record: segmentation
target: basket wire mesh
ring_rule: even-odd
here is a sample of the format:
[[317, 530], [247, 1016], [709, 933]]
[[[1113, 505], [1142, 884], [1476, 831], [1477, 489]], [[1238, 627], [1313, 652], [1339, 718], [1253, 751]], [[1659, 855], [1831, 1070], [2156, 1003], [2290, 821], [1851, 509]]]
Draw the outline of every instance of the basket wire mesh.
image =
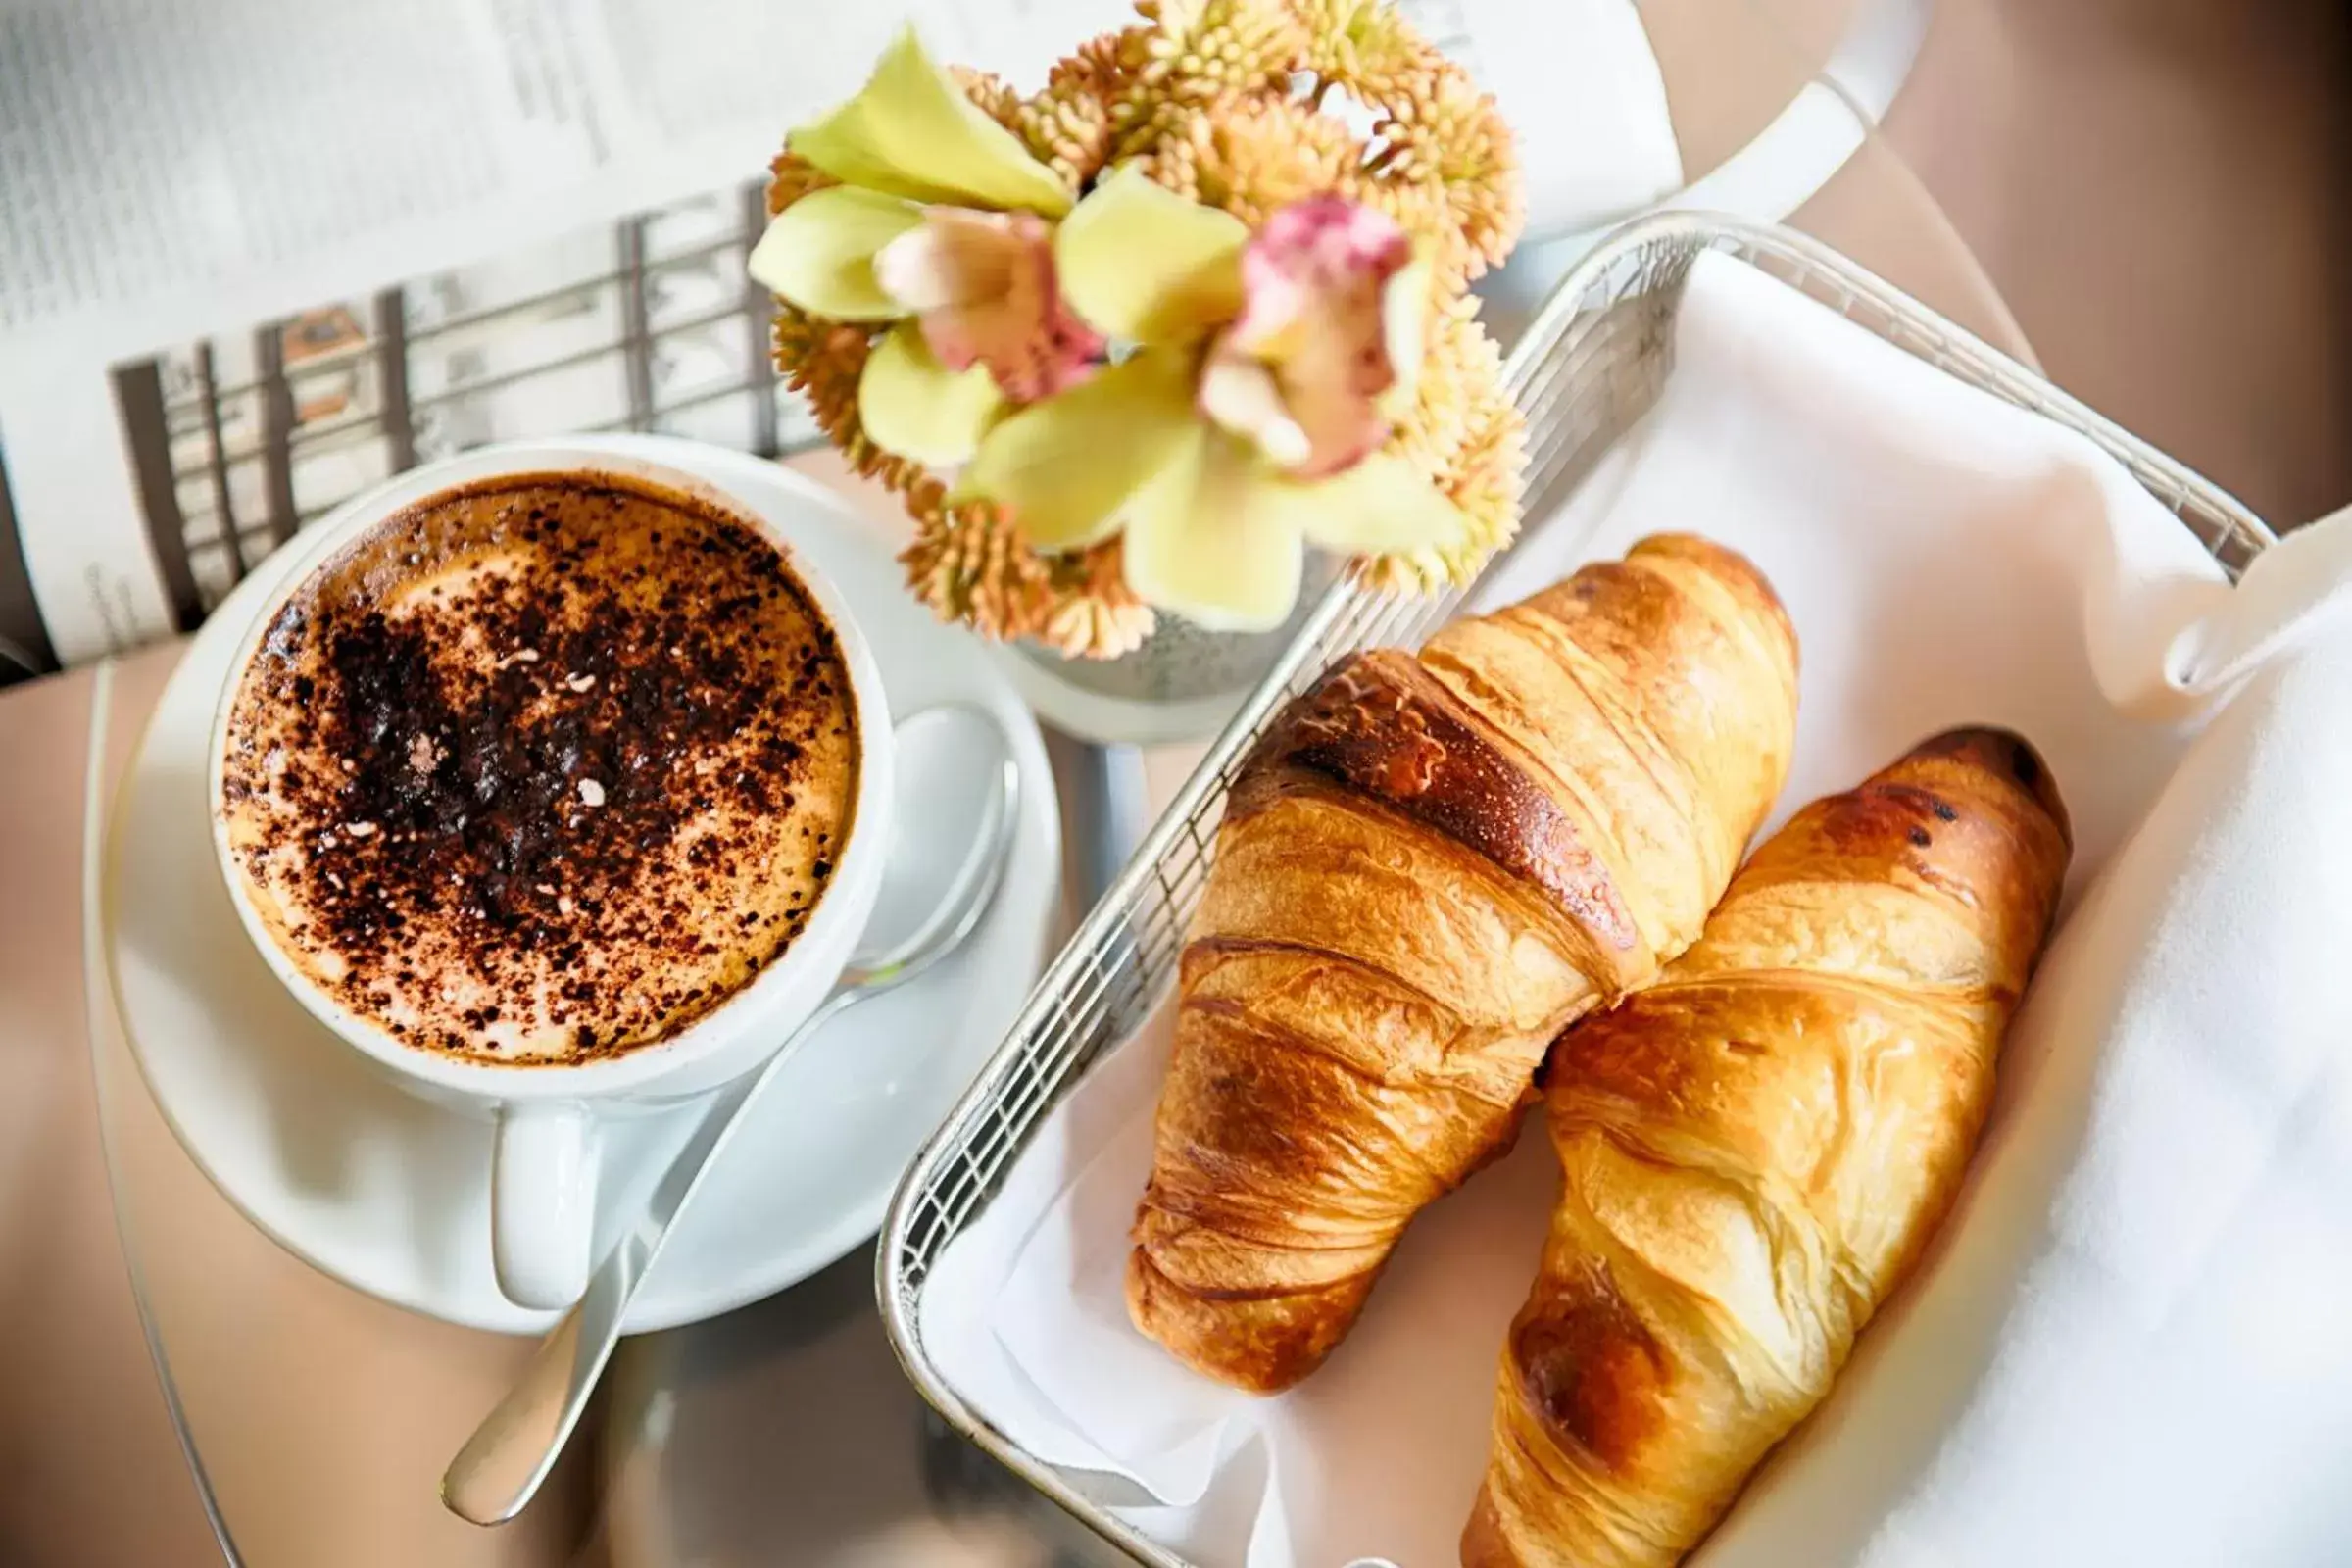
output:
[[[1272, 716], [1345, 656], [1373, 647], [1415, 647], [1448, 620], [1477, 584], [1432, 598], [1396, 599], [1342, 580], [1316, 606], [1290, 649], [1242, 707], [1121, 874], [1038, 983], [1009, 1036], [910, 1166], [886, 1218], [878, 1261], [879, 1307], [907, 1376], [950, 1423], [1097, 1532], [1154, 1568], [1190, 1567], [1108, 1511], [1111, 1504], [1149, 1500], [1120, 1494], [1117, 1479], [1052, 1466], [1023, 1450], [965, 1404], [927, 1357], [918, 1321], [924, 1284], [942, 1251], [976, 1216], [1054, 1102], [1096, 1058], [1140, 1028], [1174, 979], [1184, 934], [1213, 858], [1214, 835], [1233, 777]], [[1695, 214], [1666, 214], [1620, 228], [1564, 278], [1506, 362], [1505, 380], [1527, 418], [1530, 448], [1522, 500], [1529, 518], [1550, 515], [1622, 434], [1655, 404], [1672, 370], [1673, 321], [1692, 260], [1710, 250], [1736, 256], [1958, 379], [2082, 434], [2120, 463], [2193, 532], [2232, 579], [2274, 537], [2240, 503], [1990, 347], [1823, 246], [1794, 232]]]

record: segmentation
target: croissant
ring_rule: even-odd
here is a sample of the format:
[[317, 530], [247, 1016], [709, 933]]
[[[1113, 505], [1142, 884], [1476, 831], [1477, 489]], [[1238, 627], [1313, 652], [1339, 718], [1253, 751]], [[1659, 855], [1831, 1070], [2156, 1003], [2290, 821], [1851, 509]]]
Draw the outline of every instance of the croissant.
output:
[[1756, 852], [1690, 950], [1651, 988], [1563, 1036], [1550, 1061], [1544, 1102], [1565, 1180], [1537, 1281], [1501, 1354], [1489, 1467], [1461, 1546], [1467, 1568], [1663, 1568], [1678, 1561], [1716, 1523], [1761, 1459], [1823, 1396], [1875, 1309], [1901, 1281], [1953, 1200], [1986, 1109], [1999, 1043], [2047, 933], [2071, 848], [2067, 817], [2048, 772], [2029, 744], [2008, 733], [1975, 728], [1930, 740], [1851, 792], [1813, 803]]
[[1155, 1165], [1135, 1222], [1126, 1292], [1134, 1324], [1199, 1371], [1250, 1391], [1275, 1392], [1312, 1371], [1346, 1333], [1409, 1218], [1509, 1146], [1547, 1045], [1570, 1020], [1645, 983], [1695, 937], [1786, 775], [1795, 716], [1795, 642], [1786, 614], [1764, 578], [1740, 556], [1692, 537], [1660, 536], [1503, 612], [1450, 625], [1416, 657], [1388, 650], [1349, 659], [1281, 715], [1235, 779], [1207, 884], [1180, 961], [1181, 1004], [1155, 1132]]

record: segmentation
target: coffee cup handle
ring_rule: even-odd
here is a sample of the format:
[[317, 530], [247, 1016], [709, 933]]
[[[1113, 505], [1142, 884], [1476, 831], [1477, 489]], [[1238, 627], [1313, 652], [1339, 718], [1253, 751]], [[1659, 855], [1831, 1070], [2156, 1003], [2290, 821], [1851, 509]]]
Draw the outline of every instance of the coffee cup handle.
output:
[[552, 1310], [568, 1307], [583, 1294], [590, 1273], [597, 1174], [592, 1121], [585, 1106], [571, 1102], [506, 1104], [499, 1109], [492, 1158], [491, 1217], [493, 1264], [500, 1291], [518, 1307]]

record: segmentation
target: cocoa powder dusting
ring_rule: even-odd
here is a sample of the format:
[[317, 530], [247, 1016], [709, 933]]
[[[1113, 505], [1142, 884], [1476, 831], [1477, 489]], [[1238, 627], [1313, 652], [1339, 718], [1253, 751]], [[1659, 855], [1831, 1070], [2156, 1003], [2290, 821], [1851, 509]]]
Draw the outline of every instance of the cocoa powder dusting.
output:
[[777, 551], [752, 529], [688, 497], [563, 475], [497, 482], [429, 501], [377, 531], [279, 615], [237, 702], [227, 786], [247, 877], [298, 911], [284, 939], [323, 956], [340, 999], [421, 1046], [481, 1057], [566, 1060], [619, 1053], [677, 1030], [770, 962], [804, 929], [830, 872], [854, 794], [856, 718], [838, 644]]

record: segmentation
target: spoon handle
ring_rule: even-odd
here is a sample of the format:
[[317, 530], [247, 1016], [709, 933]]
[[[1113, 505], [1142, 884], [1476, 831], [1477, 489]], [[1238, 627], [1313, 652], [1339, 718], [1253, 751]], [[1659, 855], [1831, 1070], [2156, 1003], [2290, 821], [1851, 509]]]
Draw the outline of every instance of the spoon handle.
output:
[[970, 705], [950, 705], [913, 715], [901, 726], [902, 737], [927, 718], [935, 724], [962, 712], [993, 728], [1000, 748], [993, 777], [984, 772], [983, 810], [964, 859], [944, 892], [909, 906], [925, 914], [913, 932], [878, 955], [855, 956], [823, 1003], [798, 1026], [757, 1075], [720, 1092], [663, 1172], [647, 1203], [612, 1250], [598, 1264], [579, 1301], [557, 1323], [516, 1384], [454, 1457], [442, 1480], [442, 1500], [452, 1512], [479, 1526], [504, 1523], [527, 1506], [565, 1446], [620, 1336], [630, 1305], [674, 1227], [735, 1132], [803, 1046], [823, 1023], [858, 1001], [889, 991], [918, 976], [965, 942], [993, 902], [1015, 839], [1020, 777], [1001, 718]]
[[867, 991], [839, 989], [796, 1030], [757, 1075], [723, 1093], [699, 1121], [633, 1224], [594, 1272], [582, 1296], [551, 1331], [516, 1384], [454, 1457], [442, 1480], [441, 1497], [449, 1510], [477, 1525], [505, 1523], [529, 1503], [566, 1445], [621, 1335], [630, 1305], [687, 1204], [745, 1114], [817, 1027]]

